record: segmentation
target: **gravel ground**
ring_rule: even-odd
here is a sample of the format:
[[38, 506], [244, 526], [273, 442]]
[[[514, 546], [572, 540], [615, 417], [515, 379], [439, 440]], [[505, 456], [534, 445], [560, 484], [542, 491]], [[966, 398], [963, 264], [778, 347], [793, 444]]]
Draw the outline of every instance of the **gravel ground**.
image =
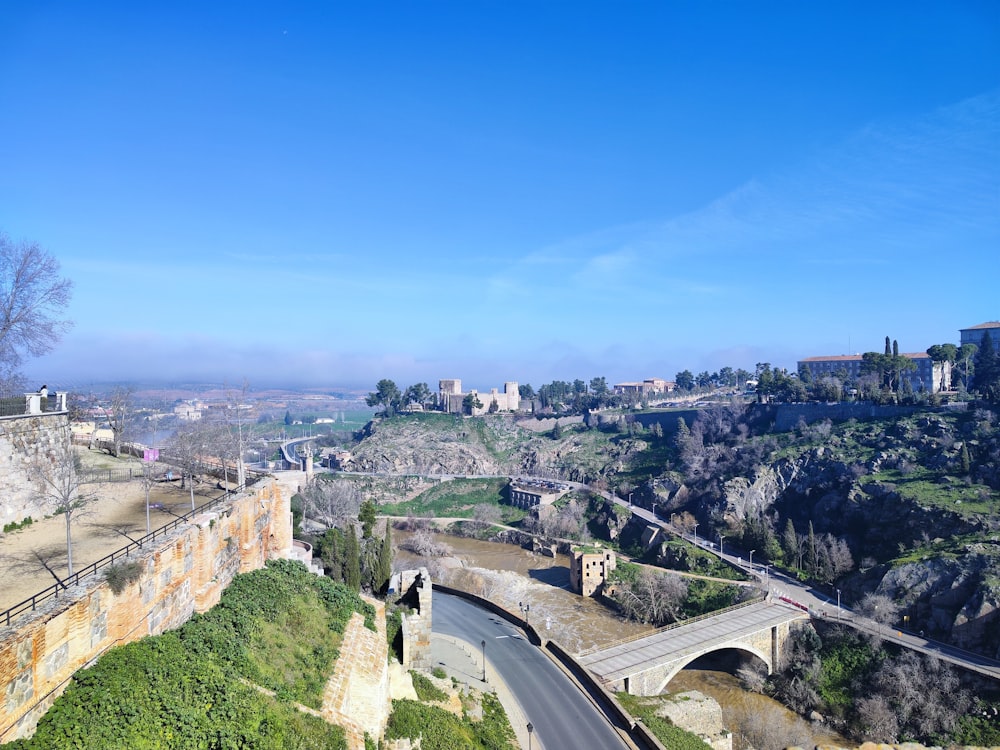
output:
[[[87, 484], [81, 486], [82, 493], [95, 497], [83, 513], [78, 510], [71, 529], [74, 569], [79, 570], [130, 543], [124, 532], [134, 539], [146, 534], [145, 491], [141, 479], [127, 482]], [[53, 569], [58, 576], [67, 576], [65, 515], [59, 515], [35, 521], [24, 529], [0, 535], [0, 612], [55, 584], [55, 579], [34, 558], [36, 553], [51, 557]], [[150, 493], [150, 527], [156, 529], [175, 519], [171, 513], [182, 514], [190, 510], [190, 495], [187, 487], [182, 491], [177, 481], [153, 484]], [[140, 465], [136, 459], [119, 459], [77, 447], [85, 468], [125, 468]], [[221, 493], [213, 479], [196, 485], [195, 502], [200, 505]]]

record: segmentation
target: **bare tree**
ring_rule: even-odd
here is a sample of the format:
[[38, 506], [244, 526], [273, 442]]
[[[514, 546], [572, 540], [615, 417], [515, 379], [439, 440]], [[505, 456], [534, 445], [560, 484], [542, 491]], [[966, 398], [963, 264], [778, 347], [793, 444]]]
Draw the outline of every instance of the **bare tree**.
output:
[[361, 492], [354, 483], [343, 479], [329, 480], [318, 478], [306, 486], [301, 493], [304, 499], [304, 513], [306, 517], [313, 519], [328, 527], [342, 526], [348, 521], [357, 517], [362, 500]]
[[409, 538], [400, 544], [401, 547], [423, 557], [443, 557], [451, 554], [452, 548], [447, 544], [436, 540], [432, 532], [428, 529], [421, 529], [412, 533]]
[[72, 282], [60, 277], [60, 264], [36, 243], [24, 241], [14, 242], [5, 234], [0, 233], [0, 381], [13, 378], [24, 356], [39, 356], [51, 350], [71, 324], [61, 317], [71, 297]]
[[185, 487], [186, 481], [190, 494], [191, 509], [195, 510], [195, 499], [194, 495], [195, 475], [200, 469], [208, 450], [208, 437], [203, 426], [196, 422], [187, 422], [178, 427], [168, 442], [167, 451], [171, 462], [176, 462], [181, 471], [181, 489]]
[[480, 503], [475, 506], [474, 513], [473, 527], [478, 531], [489, 529], [494, 525], [500, 523], [502, 519], [502, 512], [498, 506], [490, 503]]
[[95, 492], [83, 492], [79, 469], [79, 457], [73, 454], [68, 458], [61, 460], [44, 457], [35, 462], [35, 468], [38, 478], [41, 498], [55, 505], [54, 512], [64, 514], [66, 530], [66, 561], [69, 576], [73, 576], [73, 551], [72, 528], [73, 522], [90, 513], [91, 505], [97, 497]]
[[858, 720], [866, 738], [877, 742], [894, 743], [899, 733], [899, 723], [896, 712], [887, 700], [881, 695], [861, 698], [856, 705]]
[[121, 457], [121, 445], [130, 429], [134, 414], [134, 389], [129, 386], [119, 386], [113, 389], [107, 402], [103, 407], [104, 416], [112, 433], [112, 452], [115, 457]]
[[640, 622], [661, 625], [675, 621], [679, 618], [682, 606], [687, 594], [687, 585], [681, 577], [673, 574], [656, 572], [643, 568], [632, 582], [618, 586], [614, 598], [626, 617]]
[[857, 604], [856, 611], [861, 615], [875, 622], [878, 626], [880, 634], [882, 626], [886, 626], [896, 621], [899, 611], [899, 607], [895, 601], [886, 595], [872, 592], [865, 595]]

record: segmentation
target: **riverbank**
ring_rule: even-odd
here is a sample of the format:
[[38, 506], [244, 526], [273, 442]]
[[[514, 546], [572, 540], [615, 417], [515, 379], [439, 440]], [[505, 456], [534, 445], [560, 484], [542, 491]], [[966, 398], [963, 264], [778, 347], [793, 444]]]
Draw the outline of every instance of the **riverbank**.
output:
[[[581, 597], [569, 590], [569, 560], [565, 555], [546, 556], [534, 554], [520, 547], [436, 533], [434, 541], [452, 548], [447, 557], [423, 558], [400, 549], [397, 560], [400, 567], [426, 565], [435, 580], [489, 599], [514, 612], [523, 611], [543, 636], [556, 641], [572, 652], [579, 652], [630, 636], [651, 631], [651, 627], [626, 621], [594, 599]], [[684, 670], [670, 684], [670, 695], [695, 690], [713, 698], [722, 706], [723, 722], [734, 735], [734, 750], [743, 750], [750, 745], [744, 738], [762, 734], [755, 728], [764, 727], [769, 740], [753, 746], [758, 750], [796, 746], [806, 747], [825, 746], [852, 747], [851, 743], [826, 727], [809, 722], [769, 697], [743, 690], [735, 677], [718, 671], [706, 660], [701, 667], [696, 663]], [[396, 544], [406, 541], [407, 532], [394, 532]]]

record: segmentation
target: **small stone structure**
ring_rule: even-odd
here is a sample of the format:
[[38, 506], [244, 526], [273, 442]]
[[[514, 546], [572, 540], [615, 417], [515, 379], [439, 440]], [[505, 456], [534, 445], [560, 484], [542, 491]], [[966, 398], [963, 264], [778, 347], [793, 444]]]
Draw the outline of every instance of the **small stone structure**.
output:
[[601, 592], [608, 577], [616, 568], [616, 556], [614, 551], [609, 549], [603, 549], [595, 551], [588, 551], [573, 549], [570, 569], [570, 583], [572, 590], [584, 596], [589, 597]]
[[715, 700], [698, 691], [693, 690], [672, 695], [670, 701], [665, 701], [658, 713], [670, 719], [674, 725], [696, 734], [715, 750], [732, 750], [733, 734], [726, 729], [720, 704]]
[[400, 573], [399, 591], [401, 592], [400, 602], [412, 610], [410, 614], [404, 615], [402, 622], [403, 656], [402, 661], [404, 669], [418, 669], [429, 670], [434, 666], [431, 654], [432, 624], [432, 582], [426, 566], [416, 570], [407, 570]]
[[540, 506], [550, 505], [569, 491], [569, 486], [558, 482], [542, 480], [513, 479], [507, 487], [508, 500], [510, 504], [526, 510]]

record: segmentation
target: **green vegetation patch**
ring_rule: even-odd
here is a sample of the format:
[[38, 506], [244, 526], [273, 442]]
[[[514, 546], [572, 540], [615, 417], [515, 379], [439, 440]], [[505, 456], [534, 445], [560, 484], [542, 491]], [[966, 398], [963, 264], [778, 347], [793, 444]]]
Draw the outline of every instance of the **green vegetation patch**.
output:
[[421, 750], [516, 750], [517, 746], [514, 733], [496, 697], [485, 693], [482, 697], [482, 721], [473, 721], [467, 716], [460, 718], [440, 708], [409, 700], [394, 701], [385, 736], [387, 740], [402, 738], [421, 738]]
[[[194, 618], [177, 630], [112, 649], [92, 667], [78, 673], [67, 690], [42, 719], [33, 738], [10, 745], [21, 750], [56, 747], [77, 748], [292, 748], [345, 749], [343, 730], [297, 710], [282, 697], [319, 708], [323, 689], [335, 661], [341, 633], [353, 612], [363, 613], [367, 626], [374, 628], [374, 609], [349, 588], [309, 573], [299, 562], [269, 561], [266, 568], [237, 576], [214, 608]], [[263, 694], [255, 685], [273, 690], [278, 700]]]
[[426, 702], [445, 702], [448, 698], [448, 694], [439, 688], [424, 674], [414, 670], [410, 670], [411, 679], [419, 700]]
[[501, 503], [508, 480], [501, 478], [487, 479], [457, 479], [439, 483], [411, 500], [400, 503], [382, 505], [379, 509], [382, 514], [404, 516], [408, 515], [423, 516], [473, 518], [476, 505], [483, 504], [497, 505], [511, 517], [517, 516], [518, 521], [524, 515], [522, 511]]
[[634, 718], [641, 719], [643, 723], [664, 745], [672, 750], [706, 750], [711, 747], [696, 735], [676, 726], [667, 718], [658, 715], [657, 711], [669, 698], [661, 696], [651, 697], [638, 696], [625, 693], [616, 693], [615, 697], [625, 710], [629, 712]]

